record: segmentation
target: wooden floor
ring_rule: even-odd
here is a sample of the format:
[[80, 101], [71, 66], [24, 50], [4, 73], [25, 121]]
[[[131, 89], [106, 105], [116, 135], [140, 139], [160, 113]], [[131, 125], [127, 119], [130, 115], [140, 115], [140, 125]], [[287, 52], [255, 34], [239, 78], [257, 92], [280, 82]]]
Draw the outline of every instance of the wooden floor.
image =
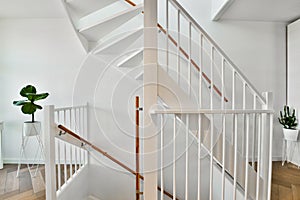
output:
[[[24, 164], [21, 169], [19, 178], [16, 177], [17, 169], [17, 165], [4, 165], [4, 169], [0, 170], [0, 200], [45, 200], [45, 181], [44, 183], [45, 171], [43, 165], [38, 172], [36, 177], [32, 178], [27, 168]], [[290, 164], [281, 165], [281, 162], [273, 162], [272, 192], [272, 200], [300, 200], [300, 169], [294, 165]]]
[[[45, 183], [44, 179], [45, 173], [44, 166], [40, 167], [35, 177], [31, 177], [27, 167], [22, 165], [20, 172], [19, 177], [16, 177], [17, 173], [17, 165], [4, 165], [4, 168], [0, 170], [0, 199], [11, 200], [45, 200]], [[34, 173], [34, 168], [32, 168], [31, 172]]]
[[300, 169], [296, 166], [292, 164], [288, 163], [288, 165], [286, 162], [284, 166], [281, 165], [281, 162], [273, 162], [273, 166], [272, 187], [272, 200], [300, 200]]

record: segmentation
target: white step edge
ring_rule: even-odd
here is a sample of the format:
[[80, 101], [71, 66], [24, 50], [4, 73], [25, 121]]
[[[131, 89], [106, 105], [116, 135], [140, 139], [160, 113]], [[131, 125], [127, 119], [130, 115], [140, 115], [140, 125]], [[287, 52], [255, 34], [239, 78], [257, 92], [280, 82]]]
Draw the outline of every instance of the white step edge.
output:
[[101, 199], [92, 195], [89, 195], [87, 198], [87, 200], [101, 200]]
[[135, 78], [137, 81], [143, 81], [143, 77], [144, 73], [143, 71], [139, 73]]
[[125, 58], [124, 60], [120, 61], [117, 65], [117, 67], [124, 67], [128, 66], [128, 63], [131, 63], [136, 62], [134, 63], [139, 64], [143, 59], [143, 49], [140, 49], [136, 51], [130, 55]]
[[97, 54], [108, 49], [121, 42], [124, 40], [129, 39], [131, 37], [135, 37], [136, 39], [140, 37], [141, 35], [142, 37], [143, 32], [143, 28], [140, 28], [136, 30], [124, 36], [123, 36], [112, 42], [103, 47], [97, 49], [97, 48], [92, 52], [95, 54]]
[[118, 1], [118, 0], [78, 0], [66, 0], [65, 2], [68, 7], [76, 16], [80, 18], [88, 15], [98, 10], [100, 10]]
[[119, 19], [121, 21], [125, 19], [126, 19], [127, 22], [127, 18], [124, 16], [128, 15], [130, 19], [131, 18], [142, 12], [143, 8], [143, 4], [141, 4], [136, 6], [125, 10], [108, 17], [98, 21], [98, 22], [92, 24], [83, 28], [79, 28], [79, 32], [85, 34], [83, 33], [89, 30], [93, 29], [96, 27], [101, 27], [103, 24], [111, 22], [111, 21]]

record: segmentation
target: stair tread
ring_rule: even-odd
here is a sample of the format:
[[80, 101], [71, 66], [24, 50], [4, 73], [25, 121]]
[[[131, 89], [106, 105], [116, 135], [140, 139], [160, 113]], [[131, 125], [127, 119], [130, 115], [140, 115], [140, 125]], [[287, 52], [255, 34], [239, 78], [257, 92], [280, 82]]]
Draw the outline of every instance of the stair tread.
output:
[[132, 63], [138, 64], [142, 62], [143, 58], [143, 49], [140, 49], [136, 51], [130, 55], [129, 54], [128, 56], [116, 65], [119, 67], [123, 67], [132, 66]]
[[84, 27], [78, 29], [80, 33], [82, 33], [88, 40], [93, 41], [98, 41], [98, 40], [114, 30], [118, 28], [132, 18], [141, 13], [141, 12], [143, 8], [143, 4], [139, 5], [125, 10], [108, 17], [104, 19], [100, 19], [95, 22], [95, 21], [91, 24], [87, 25]]
[[120, 49], [119, 46], [122, 43], [132, 43], [132, 40], [136, 40], [142, 36], [143, 32], [143, 28], [140, 28], [136, 30], [131, 32], [130, 33], [120, 37], [116, 39], [112, 42], [109, 42], [108, 44], [101, 46], [98, 48], [94, 50], [94, 54], [97, 54], [101, 52], [105, 51], [114, 47], [118, 47], [116, 48]]
[[75, 13], [78, 18], [84, 17], [85, 16], [94, 12], [118, 1], [119, 0], [100, 0], [102, 1], [96, 0], [71, 0], [66, 2], [67, 6]]

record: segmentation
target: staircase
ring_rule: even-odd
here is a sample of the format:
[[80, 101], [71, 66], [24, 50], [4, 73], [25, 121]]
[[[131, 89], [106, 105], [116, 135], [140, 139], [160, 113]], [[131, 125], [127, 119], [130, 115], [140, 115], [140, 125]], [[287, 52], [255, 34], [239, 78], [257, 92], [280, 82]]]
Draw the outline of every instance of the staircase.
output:
[[[273, 114], [272, 107], [272, 96], [269, 92], [261, 95], [216, 43], [176, 0], [159, 1], [158, 18], [152, 28], [144, 28], [144, 19], [152, 8], [127, 0], [62, 0], [63, 4], [73, 27], [87, 55], [81, 66], [74, 91], [74, 96], [92, 97], [94, 114], [90, 113], [89, 132], [99, 132], [96, 126], [102, 123], [101, 132], [110, 132], [108, 140], [120, 140], [114, 149], [109, 143], [105, 145], [97, 135], [85, 135], [90, 140], [100, 144], [122, 160], [126, 161], [132, 170], [134, 166], [131, 150], [134, 140], [121, 135], [132, 134], [130, 115], [120, 120], [122, 115], [128, 112], [129, 102], [138, 94], [144, 101], [144, 125], [149, 121], [147, 112], [151, 112], [150, 129], [144, 127], [144, 135], [159, 129], [154, 141], [144, 140], [144, 154], [150, 153], [155, 168], [143, 165], [145, 179], [144, 192], [139, 198], [146, 199], [160, 198], [165, 199], [170, 197], [161, 192], [157, 193], [157, 186], [173, 195], [173, 199], [270, 199], [271, 174]], [[156, 107], [150, 109], [148, 87], [155, 80], [156, 94], [150, 98], [155, 100]], [[149, 144], [157, 147], [154, 154], [146, 151]], [[155, 56], [157, 55], [156, 65], [152, 68], [147, 67]], [[148, 156], [141, 156], [142, 163], [149, 163]], [[157, 42], [154, 49], [149, 48], [152, 39]], [[156, 185], [146, 180], [153, 180], [157, 180]], [[146, 195], [153, 193], [155, 197]], [[149, 173], [149, 169], [156, 172]], [[104, 165], [110, 165], [105, 161]]]

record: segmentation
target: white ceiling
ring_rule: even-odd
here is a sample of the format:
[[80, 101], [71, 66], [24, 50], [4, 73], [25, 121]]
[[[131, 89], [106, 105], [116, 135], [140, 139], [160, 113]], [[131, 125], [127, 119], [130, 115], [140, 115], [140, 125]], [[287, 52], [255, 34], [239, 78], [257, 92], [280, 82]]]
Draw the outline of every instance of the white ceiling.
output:
[[300, 17], [300, 0], [234, 0], [232, 4], [220, 19], [224, 19], [245, 20], [266, 21], [289, 22], [295, 19]]
[[61, 0], [0, 0], [0, 18], [61, 18], [65, 17], [64, 9], [62, 5]]

